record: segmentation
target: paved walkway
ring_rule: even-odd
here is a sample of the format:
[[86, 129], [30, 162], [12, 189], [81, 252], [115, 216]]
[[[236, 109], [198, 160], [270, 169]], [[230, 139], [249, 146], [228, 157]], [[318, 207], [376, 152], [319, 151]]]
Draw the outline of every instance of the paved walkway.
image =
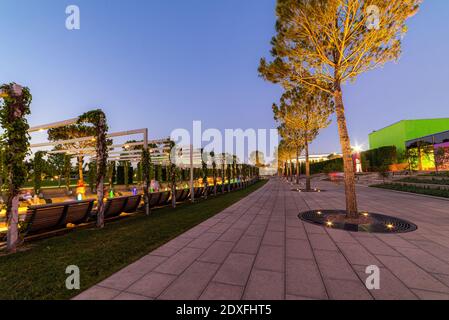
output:
[[[298, 213], [303, 210], [344, 208], [344, 196], [342, 187], [326, 182], [318, 184], [328, 192], [309, 194], [293, 193], [288, 183], [273, 179], [262, 188], [210, 219], [180, 236], [104, 281], [79, 295], [77, 299], [331, 299], [449, 299], [449, 201], [362, 187], [358, 189], [360, 209], [380, 213], [387, 213], [413, 221], [420, 229], [413, 233], [397, 235], [377, 235], [333, 230], [304, 223], [298, 219]], [[381, 271], [381, 290], [368, 290], [365, 285], [366, 277], [365, 270], [368, 265], [378, 265]]]

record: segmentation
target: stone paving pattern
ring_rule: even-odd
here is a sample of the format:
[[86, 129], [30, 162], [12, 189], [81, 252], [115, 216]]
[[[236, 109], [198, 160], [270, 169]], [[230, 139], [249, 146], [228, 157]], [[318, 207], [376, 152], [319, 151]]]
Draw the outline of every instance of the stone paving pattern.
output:
[[[449, 201], [364, 187], [357, 189], [360, 210], [393, 215], [415, 222], [419, 228], [416, 232], [396, 235], [353, 233], [316, 226], [300, 221], [297, 214], [302, 211], [320, 209], [344, 209], [344, 188], [328, 182], [321, 182], [316, 185], [328, 191], [320, 193], [304, 193], [292, 192], [290, 184], [278, 178], [273, 178], [266, 185], [239, 202], [185, 233], [76, 297], [75, 299], [126, 299], [225, 300], [248, 300], [357, 299], [449, 299]], [[368, 290], [364, 284], [368, 275], [364, 271], [368, 265], [378, 265], [381, 271], [381, 290]]]

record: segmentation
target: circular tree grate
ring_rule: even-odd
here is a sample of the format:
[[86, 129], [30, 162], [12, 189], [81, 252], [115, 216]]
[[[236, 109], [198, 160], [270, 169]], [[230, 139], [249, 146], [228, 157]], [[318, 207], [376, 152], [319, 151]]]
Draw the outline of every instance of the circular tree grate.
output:
[[326, 191], [318, 188], [313, 188], [309, 190], [308, 190], [304, 188], [294, 188], [290, 190], [294, 192], [307, 193], [319, 193], [324, 192]]
[[343, 219], [335, 219], [346, 215], [346, 211], [340, 210], [316, 210], [314, 211], [307, 211], [299, 214], [299, 218], [304, 221], [311, 223], [328, 227], [328, 228], [344, 230], [355, 232], [382, 233], [386, 233], [390, 234], [397, 233], [404, 233], [416, 231], [419, 228], [414, 224], [408, 221], [401, 219], [380, 214], [363, 212], [362, 216], [366, 218], [370, 222], [358, 224], [342, 222]]

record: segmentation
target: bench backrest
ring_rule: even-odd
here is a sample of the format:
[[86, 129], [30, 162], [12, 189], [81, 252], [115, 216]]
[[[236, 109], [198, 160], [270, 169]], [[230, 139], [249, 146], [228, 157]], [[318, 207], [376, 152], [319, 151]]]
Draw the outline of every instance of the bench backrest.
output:
[[156, 193], [150, 193], [149, 196], [149, 203], [150, 207], [155, 207], [159, 202], [160, 197], [161, 199], [161, 194], [163, 193], [158, 192]]
[[25, 222], [27, 225], [26, 233], [34, 233], [45, 230], [49, 230], [57, 228], [63, 226], [65, 223], [64, 218], [66, 205], [63, 203], [59, 204], [53, 204], [49, 205], [33, 206], [29, 207], [27, 217], [26, 215]]
[[123, 212], [128, 213], [132, 213], [136, 212], [140, 204], [142, 197], [141, 195], [137, 195], [135, 196], [130, 196], [127, 201], [124, 209]]
[[67, 203], [65, 203], [67, 207], [66, 209], [66, 213], [65, 224], [77, 224], [86, 222], [92, 209], [94, 202], [94, 200], [87, 200], [85, 201], [79, 201]]
[[124, 207], [125, 208], [128, 197], [119, 197], [115, 198], [112, 198], [107, 200], [104, 213], [104, 218], [108, 218], [115, 217], [119, 216], [123, 211]]
[[171, 193], [170, 191], [166, 191], [161, 193], [161, 196], [157, 205], [159, 206], [163, 206], [167, 204], [170, 198]]

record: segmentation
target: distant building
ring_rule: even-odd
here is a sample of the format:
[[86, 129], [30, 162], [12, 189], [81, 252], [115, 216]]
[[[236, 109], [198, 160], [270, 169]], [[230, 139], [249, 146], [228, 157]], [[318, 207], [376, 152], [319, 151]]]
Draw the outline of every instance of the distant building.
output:
[[386, 146], [396, 146], [398, 152], [402, 152], [406, 150], [408, 141], [414, 140], [423, 137], [434, 135], [449, 130], [449, 118], [441, 118], [437, 119], [402, 120], [382, 129], [372, 132], [369, 136], [370, 149], [375, 149]]

